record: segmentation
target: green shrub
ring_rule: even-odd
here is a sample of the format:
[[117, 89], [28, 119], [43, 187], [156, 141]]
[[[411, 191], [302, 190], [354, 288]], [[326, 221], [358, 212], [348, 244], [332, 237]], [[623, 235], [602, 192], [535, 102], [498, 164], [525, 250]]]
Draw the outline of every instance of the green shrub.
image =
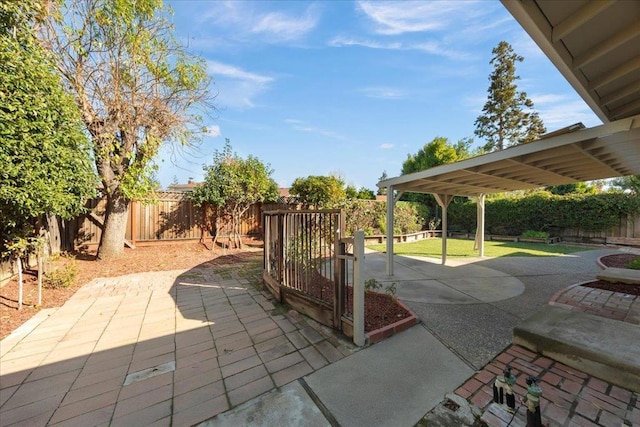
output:
[[549, 233], [548, 232], [529, 230], [525, 230], [521, 235], [522, 238], [543, 238], [545, 239], [549, 237]]
[[378, 228], [381, 234], [385, 235], [386, 233], [386, 215], [384, 218], [380, 218], [378, 221]]
[[422, 229], [424, 218], [421, 218], [417, 203], [399, 201], [396, 203], [394, 211], [394, 232], [398, 231], [405, 234], [418, 232]]
[[75, 281], [77, 274], [77, 268], [75, 262], [71, 261], [60, 267], [49, 272], [44, 275], [44, 287], [52, 289], [66, 288], [71, 286]]
[[625, 266], [627, 268], [631, 269], [640, 270], [640, 257], [639, 257], [637, 258], [636, 258]]
[[[619, 224], [621, 215], [640, 213], [640, 198], [634, 195], [617, 192], [611, 192], [596, 194], [582, 194], [554, 195], [546, 191], [538, 191], [524, 195], [505, 195], [487, 199], [485, 207], [485, 221], [487, 233], [494, 234], [520, 235], [527, 230], [537, 230], [553, 234], [564, 229], [579, 229], [585, 231], [606, 231]], [[448, 229], [469, 231], [476, 225], [476, 203], [468, 200], [452, 203], [449, 207]]]

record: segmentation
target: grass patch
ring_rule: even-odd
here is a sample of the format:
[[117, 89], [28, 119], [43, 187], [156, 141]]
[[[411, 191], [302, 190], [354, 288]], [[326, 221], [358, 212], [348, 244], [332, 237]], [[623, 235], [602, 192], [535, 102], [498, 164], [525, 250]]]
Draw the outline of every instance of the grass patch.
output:
[[[585, 250], [584, 248], [572, 246], [554, 245], [539, 243], [513, 242], [485, 241], [485, 257], [529, 256], [531, 257], [542, 256], [554, 256], [568, 254]], [[394, 254], [399, 255], [409, 255], [431, 257], [440, 257], [442, 250], [442, 242], [440, 238], [431, 238], [414, 242], [394, 244]], [[478, 257], [478, 251], [473, 250], [474, 244], [474, 240], [456, 239], [450, 239], [447, 239], [447, 256], [454, 257]], [[367, 245], [368, 248], [382, 252], [386, 252], [386, 244]]]

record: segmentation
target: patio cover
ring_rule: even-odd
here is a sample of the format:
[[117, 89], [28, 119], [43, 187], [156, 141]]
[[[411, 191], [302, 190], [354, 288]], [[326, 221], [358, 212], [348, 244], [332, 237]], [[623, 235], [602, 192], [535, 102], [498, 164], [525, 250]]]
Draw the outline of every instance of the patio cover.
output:
[[432, 193], [443, 210], [442, 227], [443, 244], [442, 263], [446, 264], [447, 207], [454, 195], [478, 197], [478, 214], [477, 241], [481, 257], [483, 256], [484, 228], [484, 198], [486, 194], [512, 191], [629, 175], [640, 174], [640, 115], [638, 115], [584, 130], [578, 125], [569, 127], [536, 141], [454, 163], [443, 165], [417, 172], [380, 181], [378, 187], [387, 189], [387, 274], [393, 275], [393, 206], [404, 192]]
[[[639, 151], [640, 139], [638, 134], [640, 111], [640, 1], [588, 0], [559, 1], [553, 0], [500, 0], [504, 6], [532, 38], [605, 125], [585, 130], [562, 134], [573, 127], [543, 140], [469, 160], [383, 181], [378, 186], [387, 188], [387, 272], [393, 274], [393, 203], [405, 191], [433, 193], [444, 212], [453, 194], [478, 197], [478, 238], [481, 256], [484, 227], [484, 194], [635, 174], [640, 173]], [[443, 265], [446, 261], [446, 232], [443, 231]], [[446, 228], [446, 216], [443, 214], [443, 228]]]

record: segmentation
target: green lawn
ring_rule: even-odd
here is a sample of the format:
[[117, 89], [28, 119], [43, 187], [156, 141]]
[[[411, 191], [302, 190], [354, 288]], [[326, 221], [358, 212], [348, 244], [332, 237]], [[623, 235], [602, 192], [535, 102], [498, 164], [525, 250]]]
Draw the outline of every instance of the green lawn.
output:
[[[540, 243], [509, 242], [485, 241], [485, 257], [527, 256], [554, 256], [572, 253], [585, 250], [584, 248], [553, 244], [551, 245]], [[409, 255], [431, 257], [440, 257], [442, 250], [442, 243], [440, 238], [431, 238], [414, 242], [406, 243], [394, 243], [394, 253], [398, 255]], [[477, 257], [479, 252], [473, 250], [474, 240], [455, 239], [451, 238], [447, 240], [447, 256], [454, 257]], [[386, 244], [367, 245], [368, 248], [382, 252], [386, 252]]]

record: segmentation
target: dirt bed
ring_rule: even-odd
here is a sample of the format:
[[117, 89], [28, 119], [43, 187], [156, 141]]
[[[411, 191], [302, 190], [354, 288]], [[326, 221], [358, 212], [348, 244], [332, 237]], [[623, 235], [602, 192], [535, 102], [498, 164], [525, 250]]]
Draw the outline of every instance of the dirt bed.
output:
[[[613, 283], [600, 280], [595, 281], [584, 284], [583, 286], [605, 290], [613, 292], [623, 293], [636, 296], [640, 296], [640, 285], [627, 284], [623, 283]], [[638, 257], [638, 255], [625, 253], [626, 254], [616, 254], [604, 256], [600, 260], [606, 267], [617, 268], [626, 268], [626, 265]]]

